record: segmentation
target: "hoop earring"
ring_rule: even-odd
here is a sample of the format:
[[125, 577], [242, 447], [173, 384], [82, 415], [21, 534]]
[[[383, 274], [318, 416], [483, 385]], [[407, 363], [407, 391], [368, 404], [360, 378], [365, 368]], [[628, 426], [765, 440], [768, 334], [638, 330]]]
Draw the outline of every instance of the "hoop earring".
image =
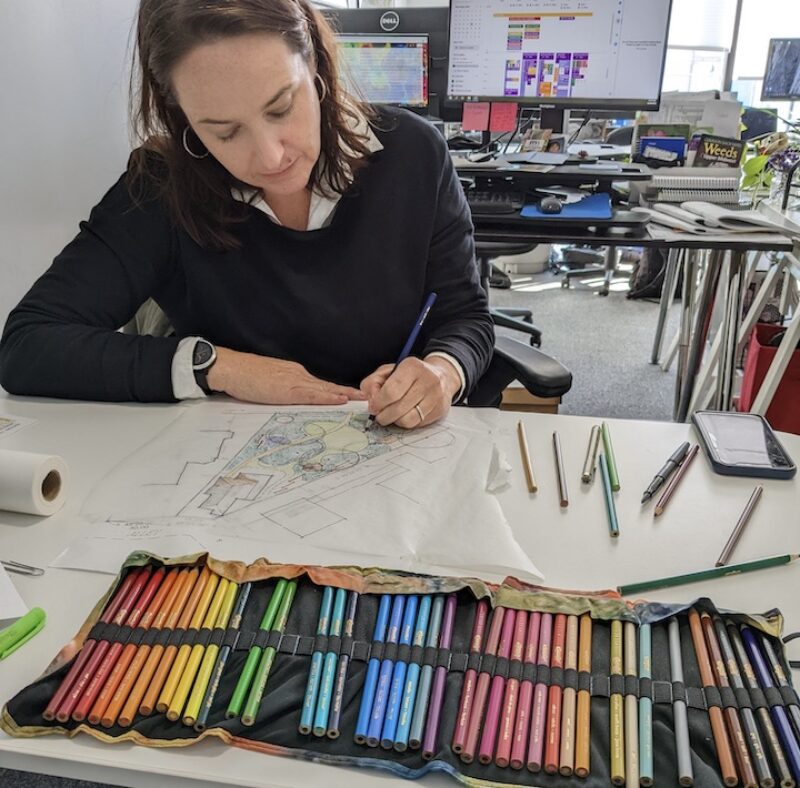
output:
[[314, 77], [315, 81], [319, 83], [320, 89], [320, 93], [319, 100], [321, 104], [326, 98], [328, 94], [328, 90], [327, 86], [325, 82], [321, 77], [319, 73], [317, 72]]
[[187, 140], [187, 136], [189, 129], [188, 124], [183, 131], [182, 138], [183, 148], [192, 158], [197, 159], [202, 159], [206, 158], [209, 154], [208, 150], [203, 154], [199, 155], [190, 150]]

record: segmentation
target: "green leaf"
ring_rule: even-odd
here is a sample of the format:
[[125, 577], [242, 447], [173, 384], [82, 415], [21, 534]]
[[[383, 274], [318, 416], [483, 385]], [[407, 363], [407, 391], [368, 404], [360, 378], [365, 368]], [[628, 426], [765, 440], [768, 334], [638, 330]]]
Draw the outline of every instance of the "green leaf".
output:
[[743, 168], [744, 173], [748, 176], [752, 175], [756, 175], [765, 169], [768, 158], [766, 155], [759, 155], [750, 159], [744, 163]]

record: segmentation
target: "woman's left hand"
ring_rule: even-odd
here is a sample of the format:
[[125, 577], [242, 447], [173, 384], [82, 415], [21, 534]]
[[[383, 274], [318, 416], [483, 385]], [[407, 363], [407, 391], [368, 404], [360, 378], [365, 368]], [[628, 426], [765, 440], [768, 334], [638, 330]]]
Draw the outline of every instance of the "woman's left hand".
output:
[[430, 424], [444, 417], [449, 410], [454, 397], [461, 387], [460, 377], [454, 366], [447, 360], [437, 355], [424, 360], [409, 356], [398, 365], [387, 364], [380, 367], [361, 382], [360, 389], [368, 398], [369, 412], [375, 416], [378, 423], [384, 426], [394, 424], [402, 428], [411, 429]]

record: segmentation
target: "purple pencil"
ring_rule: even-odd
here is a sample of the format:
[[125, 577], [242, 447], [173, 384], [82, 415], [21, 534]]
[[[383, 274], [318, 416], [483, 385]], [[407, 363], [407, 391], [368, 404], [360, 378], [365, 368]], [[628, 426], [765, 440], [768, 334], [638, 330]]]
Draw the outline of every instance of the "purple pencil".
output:
[[[495, 675], [492, 680], [486, 716], [479, 749], [479, 761], [484, 764], [489, 764], [493, 758], [501, 714], [501, 709], [506, 681], [504, 675]], [[516, 610], [507, 609], [503, 621], [503, 625], [497, 657], [501, 659], [509, 659], [513, 642], [516, 619]]]
[[[431, 760], [439, 749], [437, 743], [448, 669], [444, 666], [437, 666], [433, 680], [424, 736], [423, 741], [422, 757], [426, 760]], [[456, 611], [456, 594], [451, 594], [447, 597], [440, 636], [439, 649], [449, 649], [451, 645]]]
[[[547, 702], [548, 689], [547, 685], [541, 682], [537, 682], [534, 691], [533, 707], [527, 763], [527, 767], [530, 771], [538, 772], [542, 766], [544, 745], [546, 737], [545, 721]], [[538, 665], [543, 666], [549, 666], [553, 623], [553, 615], [549, 613], [542, 613]]]

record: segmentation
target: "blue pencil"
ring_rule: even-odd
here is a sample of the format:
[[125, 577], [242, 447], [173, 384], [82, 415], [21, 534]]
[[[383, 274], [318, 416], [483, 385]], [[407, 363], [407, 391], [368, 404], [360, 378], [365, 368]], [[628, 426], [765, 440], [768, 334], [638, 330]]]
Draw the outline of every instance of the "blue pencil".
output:
[[[366, 744], [368, 728], [374, 700], [380, 665], [380, 660], [373, 657], [369, 661], [362, 694], [362, 698], [354, 736], [354, 741], [359, 744]], [[391, 595], [384, 594], [381, 599], [373, 635], [373, 642], [384, 642], [392, 600]]]
[[[404, 683], [400, 707], [400, 712], [394, 739], [394, 749], [399, 752], [405, 751], [408, 746], [415, 701], [418, 689], [421, 666], [415, 662], [409, 662]], [[411, 645], [422, 648], [426, 638], [432, 603], [432, 595], [423, 595], [421, 599], [417, 615], [416, 624]]]
[[[316, 709], [320, 680], [322, 671], [323, 655], [322, 651], [315, 650], [312, 655], [312, 659], [300, 719], [299, 730], [301, 734], [307, 735], [312, 732], [314, 714]], [[316, 632], [317, 636], [327, 636], [333, 598], [333, 588], [329, 586], [324, 589]]]
[[619, 527], [613, 495], [608, 464], [605, 456], [602, 452], [599, 456], [599, 464], [601, 472], [602, 484], [609, 524], [609, 532], [612, 537], [619, 537]]
[[[421, 746], [434, 672], [433, 665], [423, 665], [420, 675], [419, 683], [411, 725], [409, 739], [409, 747], [416, 750]], [[436, 595], [433, 602], [428, 631], [425, 643], [426, 648], [438, 648], [445, 601], [444, 595]]]
[[[327, 724], [333, 690], [338, 654], [330, 649], [325, 656], [319, 693], [313, 724], [312, 733], [319, 737], [325, 736], [327, 729]], [[337, 588], [329, 630], [329, 637], [341, 637], [346, 599], [346, 591], [341, 588]]]
[[[375, 695], [369, 722], [369, 726], [366, 741], [367, 745], [371, 747], [377, 747], [380, 742], [386, 708], [388, 703], [390, 687], [394, 664], [394, 660], [390, 658], [384, 658], [381, 663]], [[391, 615], [385, 642], [397, 644], [401, 626], [405, 604], [405, 597], [401, 595], [396, 595], [393, 602]]]
[[[396, 733], [408, 664], [405, 660], [399, 659], [395, 662], [388, 702], [386, 709], [381, 739], [381, 746], [385, 749], [392, 749]], [[416, 617], [419, 600], [418, 595], [408, 595], [399, 641], [400, 646], [410, 646], [414, 634]]]
[[[341, 734], [339, 729], [344, 696], [345, 686], [350, 657], [347, 653], [340, 653], [334, 688], [333, 697], [327, 729], [327, 738], [336, 739]], [[348, 598], [347, 613], [345, 619], [343, 637], [352, 638], [359, 595], [356, 591], [351, 591]]]
[[[642, 696], [639, 700], [639, 781], [641, 786], [652, 786], [654, 782], [652, 711], [652, 699]], [[652, 637], [650, 624], [642, 624], [639, 629], [639, 679], [652, 679]]]

